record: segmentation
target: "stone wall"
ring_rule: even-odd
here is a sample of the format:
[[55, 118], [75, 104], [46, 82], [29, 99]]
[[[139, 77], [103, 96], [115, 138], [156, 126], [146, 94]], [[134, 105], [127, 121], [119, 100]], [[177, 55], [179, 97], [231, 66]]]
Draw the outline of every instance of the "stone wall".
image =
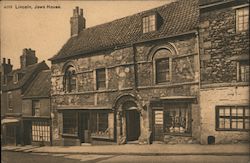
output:
[[227, 105], [225, 106], [234, 105], [248, 105], [249, 103], [249, 86], [238, 86], [240, 87], [234, 86], [236, 87], [232, 87], [210, 88], [205, 88], [201, 90], [200, 95], [201, 118], [201, 143], [203, 144], [207, 144], [207, 137], [210, 136], [214, 136], [215, 138], [215, 143], [234, 143], [242, 141], [249, 141], [249, 131], [216, 131], [216, 118], [215, 107], [219, 105]]
[[231, 61], [229, 57], [249, 54], [249, 31], [236, 32], [236, 9], [230, 7], [221, 9], [213, 10], [209, 12], [201, 12], [200, 17], [200, 27], [199, 31], [200, 37], [200, 46], [201, 82], [202, 84], [213, 83], [221, 83], [225, 82], [230, 83], [236, 81], [237, 65], [236, 61]]
[[18, 90], [14, 90], [10, 91], [12, 94], [12, 106], [14, 106], [10, 109], [9, 110], [8, 103], [8, 95], [7, 97], [8, 93], [6, 92], [2, 92], [1, 100], [2, 98], [1, 108], [5, 110], [5, 114], [13, 113], [14, 114], [21, 114], [22, 112], [22, 104], [21, 91], [20, 89]]

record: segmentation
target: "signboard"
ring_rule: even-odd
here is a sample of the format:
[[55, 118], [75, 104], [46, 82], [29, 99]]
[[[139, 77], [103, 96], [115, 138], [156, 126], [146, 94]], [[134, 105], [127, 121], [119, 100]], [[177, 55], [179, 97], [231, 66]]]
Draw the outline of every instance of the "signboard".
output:
[[155, 124], [161, 124], [162, 126], [163, 122], [163, 111], [155, 111]]

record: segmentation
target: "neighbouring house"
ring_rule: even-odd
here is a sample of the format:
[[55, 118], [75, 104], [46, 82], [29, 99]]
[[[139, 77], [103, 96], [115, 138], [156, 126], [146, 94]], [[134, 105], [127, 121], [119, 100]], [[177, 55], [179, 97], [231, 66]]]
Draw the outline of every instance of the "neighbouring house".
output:
[[32, 82], [41, 71], [50, 69], [44, 61], [37, 63], [38, 59], [35, 55], [35, 51], [31, 49], [24, 49], [22, 54], [20, 58], [20, 62], [21, 68], [12, 70], [12, 66], [9, 59], [7, 64], [5, 59], [3, 59], [2, 68], [2, 88], [1, 86], [2, 91], [1, 100], [1, 127], [2, 145], [13, 145], [24, 144], [24, 136], [23, 132], [24, 130], [22, 114], [22, 97]]
[[200, 0], [200, 16], [199, 31], [200, 53], [201, 81], [200, 96], [201, 128], [201, 144], [224, 143], [232, 143], [249, 141], [250, 118], [249, 107], [249, 0], [226, 0], [222, 1], [216, 0]]
[[52, 63], [51, 76], [52, 127], [53, 145], [78, 145], [82, 143], [103, 144], [118, 144], [133, 143], [148, 144], [154, 141], [169, 143], [195, 143], [199, 141], [201, 132], [199, 89], [200, 84], [199, 49], [198, 27], [199, 23], [199, 7], [198, 0], [181, 0], [169, 4], [93, 27], [86, 28], [86, 21], [83, 14], [83, 10], [76, 7], [70, 20], [71, 26], [71, 36], [57, 54], [50, 59]]
[[50, 101], [50, 94], [51, 80], [50, 76], [51, 74], [50, 70], [44, 70], [40, 72], [39, 73], [34, 80], [30, 84], [29, 88], [27, 89], [22, 97], [22, 115], [24, 130], [24, 144], [26, 145], [30, 144], [35, 145], [51, 145], [51, 121], [50, 108], [51, 108]]

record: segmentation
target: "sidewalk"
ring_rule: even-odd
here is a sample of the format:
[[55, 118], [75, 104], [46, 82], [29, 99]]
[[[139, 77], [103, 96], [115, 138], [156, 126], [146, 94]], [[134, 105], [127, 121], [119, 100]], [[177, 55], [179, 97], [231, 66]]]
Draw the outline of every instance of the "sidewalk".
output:
[[188, 144], [182, 144], [174, 145], [158, 144], [144, 145], [128, 144], [125, 145], [104, 145], [96, 146], [98, 145], [78, 146], [46, 146], [42, 147], [26, 146], [21, 147], [21, 146], [14, 147], [12, 146], [8, 146], [2, 147], [3, 152], [4, 151], [29, 152], [38, 153], [42, 153], [65, 154], [87, 154], [110, 155], [250, 155], [250, 148], [249, 144], [238, 144], [216, 145], [210, 145]]

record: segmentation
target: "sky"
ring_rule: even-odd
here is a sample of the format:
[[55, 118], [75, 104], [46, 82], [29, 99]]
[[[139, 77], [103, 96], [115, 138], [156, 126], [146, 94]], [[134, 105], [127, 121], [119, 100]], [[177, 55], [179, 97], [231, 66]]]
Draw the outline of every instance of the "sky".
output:
[[[172, 1], [174, 0], [158, 0], [122, 1], [100, 1], [97, 0], [93, 1], [1, 1], [1, 8], [0, 12], [1, 17], [0, 21], [1, 29], [1, 58], [10, 58], [15, 70], [20, 67], [20, 57], [24, 48], [30, 48], [36, 51], [36, 55], [39, 62], [45, 60], [50, 67], [50, 61], [47, 60], [55, 55], [70, 37], [70, 18], [73, 13], [73, 9], [77, 6], [84, 9], [84, 16], [86, 20], [86, 26], [87, 28], [127, 16], [146, 10], [160, 6]], [[60, 8], [47, 8], [47, 5], [52, 6], [60, 6]], [[45, 6], [45, 8], [40, 9], [34, 8], [37, 6]], [[32, 6], [27, 8], [23, 9], [24, 6]]]

